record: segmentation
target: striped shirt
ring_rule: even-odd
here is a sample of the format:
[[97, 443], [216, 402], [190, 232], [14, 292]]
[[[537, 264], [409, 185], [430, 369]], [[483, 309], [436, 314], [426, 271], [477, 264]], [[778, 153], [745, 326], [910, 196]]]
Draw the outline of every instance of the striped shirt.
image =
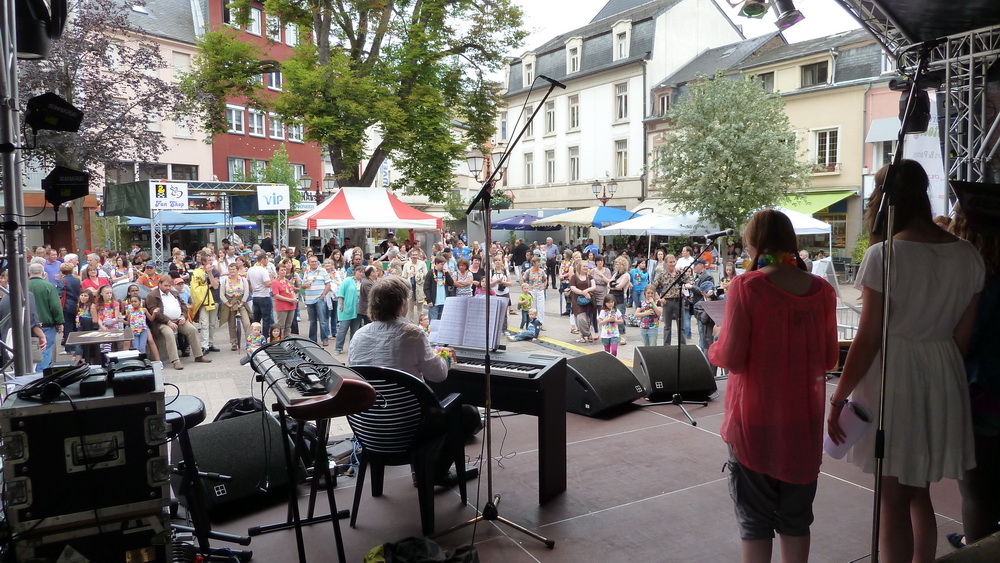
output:
[[324, 268], [317, 268], [316, 270], [306, 269], [301, 273], [301, 277], [303, 284], [310, 283], [309, 287], [304, 289], [304, 300], [306, 304], [312, 304], [319, 300], [324, 292], [326, 284], [331, 282], [329, 275]]

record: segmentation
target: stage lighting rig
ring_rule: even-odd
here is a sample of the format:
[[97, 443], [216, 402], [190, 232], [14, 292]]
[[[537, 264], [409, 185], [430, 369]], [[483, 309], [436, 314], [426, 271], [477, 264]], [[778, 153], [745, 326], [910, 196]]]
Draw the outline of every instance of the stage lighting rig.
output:
[[792, 0], [775, 0], [774, 9], [777, 14], [777, 19], [775, 23], [776, 27], [781, 30], [787, 29], [804, 19], [804, 17], [800, 11], [796, 9]]
[[67, 0], [15, 0], [17, 44], [17, 59], [33, 60], [46, 58], [49, 54], [52, 40], [61, 36], [67, 18]]

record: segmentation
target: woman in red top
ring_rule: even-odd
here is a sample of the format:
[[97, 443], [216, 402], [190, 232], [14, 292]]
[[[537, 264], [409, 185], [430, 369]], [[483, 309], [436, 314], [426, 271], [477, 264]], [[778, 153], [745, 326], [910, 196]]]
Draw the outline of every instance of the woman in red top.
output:
[[751, 271], [735, 278], [729, 286], [720, 338], [709, 350], [709, 361], [730, 370], [721, 435], [730, 448], [730, 490], [735, 504], [745, 562], [770, 562], [774, 532], [780, 534], [781, 561], [808, 561], [812, 507], [821, 460], [825, 403], [825, 372], [836, 364], [838, 353], [835, 290], [821, 278], [808, 274], [797, 254], [796, 237], [789, 218], [775, 210], [763, 210], [755, 214], [744, 230], [744, 244], [755, 260]]
[[101, 286], [111, 286], [110, 281], [106, 278], [99, 277], [99, 268], [88, 266], [84, 267], [81, 285], [82, 289], [92, 289], [97, 295]]
[[281, 326], [281, 338], [287, 337], [290, 333], [296, 307], [296, 290], [293, 281], [287, 278], [287, 266], [283, 263], [277, 267], [277, 276], [271, 285], [271, 289], [274, 299], [274, 305], [276, 321], [276, 326]]

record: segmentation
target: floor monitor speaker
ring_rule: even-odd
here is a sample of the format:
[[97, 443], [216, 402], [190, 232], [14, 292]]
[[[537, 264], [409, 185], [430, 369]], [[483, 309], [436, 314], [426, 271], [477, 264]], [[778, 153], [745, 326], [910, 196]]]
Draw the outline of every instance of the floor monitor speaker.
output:
[[644, 389], [629, 369], [616, 358], [605, 352], [598, 352], [567, 360], [567, 411], [592, 417], [610, 408], [630, 403], [644, 395]]
[[634, 352], [633, 371], [636, 378], [646, 390], [646, 397], [653, 401], [669, 401], [675, 393], [680, 393], [685, 400], [706, 400], [718, 390], [714, 376], [714, 371], [707, 358], [700, 348], [694, 345], [682, 345], [680, 349], [680, 379], [677, 378], [677, 358], [678, 348], [674, 346], [662, 346], [636, 347]]

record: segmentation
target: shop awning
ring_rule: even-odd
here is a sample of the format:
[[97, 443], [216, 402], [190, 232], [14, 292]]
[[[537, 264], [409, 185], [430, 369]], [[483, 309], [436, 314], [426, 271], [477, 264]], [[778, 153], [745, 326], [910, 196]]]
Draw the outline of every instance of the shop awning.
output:
[[873, 120], [865, 140], [866, 143], [870, 143], [897, 140], [900, 128], [900, 120], [896, 117], [885, 118]]
[[857, 194], [857, 190], [838, 190], [832, 191], [800, 194], [801, 197], [790, 197], [782, 204], [785, 208], [802, 213], [807, 215], [811, 215], [836, 203], [846, 198]]

